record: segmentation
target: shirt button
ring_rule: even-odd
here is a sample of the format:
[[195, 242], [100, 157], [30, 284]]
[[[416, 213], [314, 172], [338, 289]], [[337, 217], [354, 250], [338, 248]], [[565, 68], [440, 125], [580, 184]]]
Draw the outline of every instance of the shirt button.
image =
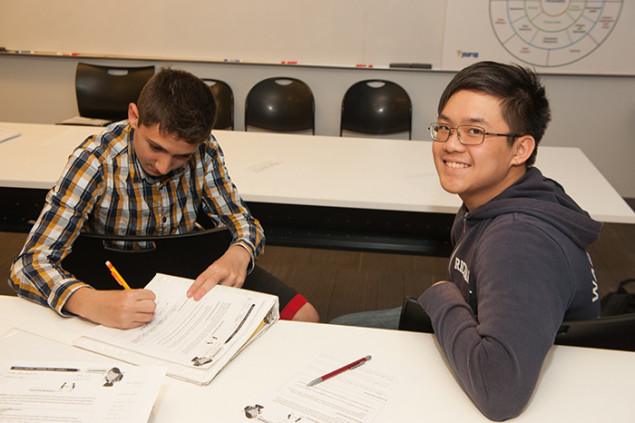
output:
[[163, 216], [162, 220], [164, 224], [167, 220], [167, 217], [165, 216]]

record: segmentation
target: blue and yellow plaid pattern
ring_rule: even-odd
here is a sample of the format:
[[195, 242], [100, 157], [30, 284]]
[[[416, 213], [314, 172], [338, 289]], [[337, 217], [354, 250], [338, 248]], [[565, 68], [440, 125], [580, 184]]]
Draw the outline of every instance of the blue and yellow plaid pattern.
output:
[[59, 181], [47, 194], [46, 203], [21, 252], [13, 264], [9, 281], [19, 295], [55, 309], [59, 314], [64, 315], [63, 306], [70, 295], [77, 289], [86, 285], [61, 268], [60, 263], [70, 251], [74, 241], [82, 230], [102, 234], [129, 235], [153, 235], [186, 233], [196, 229], [196, 217], [201, 212], [207, 214], [216, 224], [228, 226], [233, 235], [234, 243], [247, 249], [252, 257], [252, 266], [264, 244], [264, 234], [259, 222], [253, 218], [228, 175], [221, 149], [214, 137], [210, 136], [184, 166], [161, 178], [154, 178], [144, 172], [133, 151], [133, 129], [126, 120], [111, 125], [101, 134], [89, 137], [71, 155]]

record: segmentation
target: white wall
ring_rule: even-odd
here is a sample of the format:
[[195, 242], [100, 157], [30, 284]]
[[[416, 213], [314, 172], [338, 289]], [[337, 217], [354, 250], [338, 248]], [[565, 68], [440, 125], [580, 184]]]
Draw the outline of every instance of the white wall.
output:
[[125, 55], [135, 57], [163, 57], [222, 61], [227, 58], [260, 63], [279, 63], [283, 60], [315, 64], [387, 64], [391, 62], [426, 62], [440, 65], [446, 1], [432, 0], [129, 0], [66, 0], [62, 1], [38, 0], [1, 0], [0, 5], [0, 44], [8, 49], [107, 55]]
[[[553, 120], [543, 141], [543, 145], [580, 147], [623, 197], [635, 198], [635, 167], [632, 162], [635, 157], [635, 77], [550, 75], [543, 75], [553, 112]], [[453, 72], [366, 69], [234, 64], [222, 63], [146, 61], [103, 59], [83, 59], [89, 63], [117, 65], [137, 65], [152, 64], [158, 67], [169, 65], [187, 70], [203, 78], [223, 79], [233, 87], [236, 102], [235, 121], [237, 130], [244, 130], [244, 103], [247, 92], [259, 80], [273, 76], [287, 76], [300, 78], [310, 85], [316, 98], [316, 134], [337, 136], [339, 132], [339, 117], [342, 95], [349, 86], [358, 80], [375, 78], [392, 80], [402, 85], [410, 94], [413, 104], [413, 139], [428, 139], [426, 126], [436, 118], [438, 98], [445, 86], [453, 76]], [[79, 58], [0, 55], [0, 121], [54, 123], [77, 114], [74, 89], [74, 73]]]
[[[440, 68], [446, 40], [457, 34], [480, 40], [494, 40], [489, 23], [488, 2], [479, 2], [478, 13], [469, 13], [469, 25], [457, 18], [455, 11], [478, 7], [473, 0], [242, 0], [227, 1], [221, 0], [70, 0], [54, 2], [47, 0], [1, 0], [0, 5], [0, 45], [8, 49], [54, 52], [80, 52], [83, 61], [117, 65], [172, 64], [203, 77], [223, 79], [233, 87], [236, 100], [236, 127], [243, 130], [244, 100], [249, 87], [268, 76], [290, 76], [305, 80], [315, 93], [317, 134], [338, 135], [341, 97], [348, 86], [361, 79], [377, 78], [390, 79], [401, 84], [411, 95], [414, 111], [413, 139], [427, 139], [426, 126], [435, 119], [438, 97], [454, 73], [449, 71], [372, 70], [354, 68], [359, 63], [385, 65], [391, 62], [426, 62]], [[635, 156], [635, 72], [625, 72], [626, 76], [608, 76], [609, 68], [598, 70], [599, 75], [566, 75], [566, 67], [538, 68], [539, 72], [554, 72], [543, 76], [552, 104], [554, 119], [543, 142], [547, 145], [580, 147], [623, 197], [635, 198], [635, 168], [631, 162]], [[74, 74], [78, 58], [0, 54], [0, 120], [53, 123], [75, 115]], [[623, 0], [620, 4], [622, 11], [611, 38], [601, 46], [602, 54], [614, 57], [631, 57], [629, 48], [615, 48], [633, 37], [632, 19], [635, 9], [631, 1]], [[217, 63], [226, 57], [260, 63], [278, 63], [282, 60], [296, 60], [301, 63], [349, 65], [345, 67], [308, 67]], [[495, 40], [491, 45], [476, 45], [482, 53], [493, 47], [503, 50]], [[464, 49], [465, 45], [448, 43], [453, 48]], [[498, 58], [479, 56], [479, 60]]]

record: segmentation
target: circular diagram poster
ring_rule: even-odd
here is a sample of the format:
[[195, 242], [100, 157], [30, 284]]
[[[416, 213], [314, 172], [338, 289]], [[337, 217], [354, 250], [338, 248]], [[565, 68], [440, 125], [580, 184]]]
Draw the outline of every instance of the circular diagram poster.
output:
[[635, 56], [632, 52], [635, 41], [635, 27], [631, 24], [635, 19], [635, 0], [490, 0], [486, 1], [464, 0], [447, 0], [441, 66], [445, 70], [458, 70], [478, 61], [489, 60], [520, 64], [534, 68], [540, 72], [557, 73], [635, 75]]
[[490, 0], [489, 13], [492, 27], [499, 42], [512, 56], [528, 64], [549, 67], [571, 64], [590, 54], [602, 44], [613, 30], [622, 9], [622, 0], [505, 0]]

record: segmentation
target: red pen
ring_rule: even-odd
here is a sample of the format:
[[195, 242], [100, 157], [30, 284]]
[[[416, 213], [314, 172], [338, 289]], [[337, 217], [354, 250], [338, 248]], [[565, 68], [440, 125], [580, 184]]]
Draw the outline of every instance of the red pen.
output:
[[313, 386], [348, 370], [351, 370], [355, 368], [359, 367], [364, 364], [372, 358], [369, 354], [365, 357], [357, 360], [333, 371], [315, 379], [308, 383], [307, 386]]

